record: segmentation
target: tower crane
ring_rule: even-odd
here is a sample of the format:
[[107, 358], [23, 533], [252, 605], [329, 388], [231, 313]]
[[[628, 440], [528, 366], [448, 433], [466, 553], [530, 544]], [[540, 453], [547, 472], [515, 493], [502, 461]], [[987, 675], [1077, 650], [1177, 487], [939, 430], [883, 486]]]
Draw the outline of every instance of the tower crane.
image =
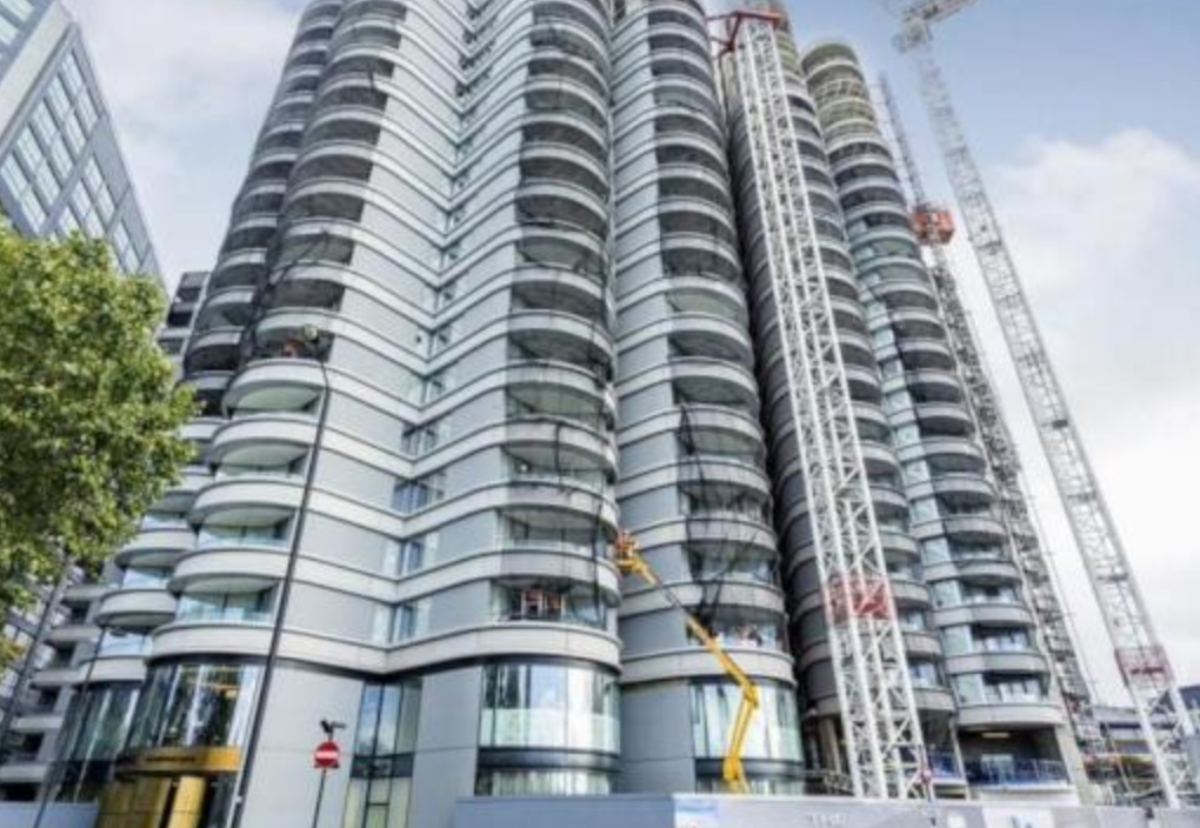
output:
[[836, 782], [858, 797], [921, 799], [932, 793], [923, 737], [900, 626], [893, 597], [832, 308], [831, 291], [792, 110], [791, 87], [799, 82], [796, 67], [786, 67], [780, 38], [787, 37], [778, 3], [769, 12], [746, 10], [723, 16], [726, 36], [720, 58], [731, 128], [744, 135], [751, 179], [740, 187], [747, 209], [761, 225], [761, 268], [769, 280], [811, 525], [813, 553], [823, 593], [823, 607], [841, 724], [847, 779]]
[[948, 19], [979, 0], [919, 0], [902, 11], [897, 47], [916, 57], [922, 90], [965, 224], [1078, 547], [1115, 650], [1116, 662], [1134, 703], [1146, 743], [1151, 752], [1165, 803], [1170, 807], [1200, 804], [1200, 782], [1189, 764], [1185, 742], [1196, 733], [1180, 696], [1168, 657], [1158, 637], [1061, 386], [1054, 371], [1015, 264], [968, 143], [932, 47], [932, 25]]
[[998, 394], [990, 376], [978, 336], [964, 302], [946, 248], [956, 232], [950, 211], [931, 202], [910, 145], [897, 102], [885, 77], [880, 80], [880, 89], [895, 145], [913, 201], [913, 230], [932, 259], [930, 273], [964, 384], [966, 402], [971, 411], [996, 484], [1001, 512], [1016, 564], [1020, 566], [1042, 634], [1042, 638], [1079, 747], [1084, 755], [1096, 759], [1106, 750], [1104, 737], [1095, 715], [1090, 689], [1061, 599], [1052, 567], [1042, 547], [1030, 499], [1024, 487], [1021, 465], [1016, 446], [1003, 415]]
[[615, 562], [621, 573], [637, 575], [663, 594], [670, 605], [683, 613], [687, 629], [716, 659], [724, 671], [737, 685], [741, 693], [741, 700], [729, 735], [722, 767], [723, 780], [737, 793], [744, 794], [749, 792], [742, 756], [749, 728], [760, 705], [758, 688], [753, 681], [728, 653], [722, 645], [683, 603], [676, 593], [666, 584], [641, 554], [638, 542], [630, 533], [623, 531], [617, 537], [615, 547]]

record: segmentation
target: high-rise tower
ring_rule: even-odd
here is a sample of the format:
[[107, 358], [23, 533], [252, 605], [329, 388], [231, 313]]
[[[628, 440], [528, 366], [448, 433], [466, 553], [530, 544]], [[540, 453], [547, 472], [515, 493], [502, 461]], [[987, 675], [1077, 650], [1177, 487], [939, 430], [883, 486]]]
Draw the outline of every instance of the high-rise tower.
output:
[[591, 0], [502, 0], [409, 4], [388, 0], [316, 0], [306, 9], [183, 355], [184, 378], [197, 388], [205, 410], [189, 428], [197, 458], [116, 558], [121, 575], [94, 611], [102, 628], [147, 642], [145, 675], [120, 766], [101, 767], [113, 781], [102, 798], [103, 825], [118, 828], [166, 811], [193, 812], [205, 828], [311, 820], [316, 786], [303, 786], [322, 719], [346, 724], [346, 772], [329, 779], [321, 825], [447, 827], [456, 797], [717, 788], [735, 690], [659, 596], [621, 582], [609, 551], [619, 521], [637, 534], [649, 558], [762, 684], [763, 705], [745, 755], [756, 788], [797, 790], [800, 756], [792, 664], [787, 653], [756, 387], [719, 108], [701, 4], [688, 0], [617, 4]]
[[[856, 55], [845, 43], [822, 43], [799, 55], [785, 27], [777, 35], [790, 124], [800, 164], [801, 200], [810, 216], [814, 250], [807, 267], [821, 270], [820, 288], [827, 296], [840, 356], [834, 369], [843, 372], [852, 402], [852, 417], [903, 643], [903, 652], [934, 785], [942, 795], [1003, 796], [1013, 787], [1034, 785], [1045, 798], [1071, 800], [1076, 796], [1063, 759], [1073, 759], [1064, 719], [1006, 529], [996, 508], [997, 496], [968, 406], [937, 300], [916, 239], [894, 161]], [[771, 216], [767, 211], [787, 208], [756, 197], [765, 177], [784, 173], [750, 152], [752, 139], [740, 120], [734, 141], [758, 333], [785, 560], [784, 581], [790, 600], [810, 760], [826, 772], [827, 786], [837, 790], [857, 759], [846, 756], [847, 684], [852, 684], [829, 633], [829, 622], [845, 612], [829, 602], [841, 587], [822, 564], [821, 526], [830, 519], [805, 474], [820, 467], [818, 447], [800, 444], [789, 372], [781, 339], [786, 311], [772, 295]]]
[[[80, 29], [59, 0], [12, 0], [0, 4], [0, 220], [26, 237], [54, 238], [76, 231], [107, 241], [116, 267], [124, 272], [158, 276], [158, 265], [148, 230], [119, 146], [112, 116], [106, 105]], [[75, 571], [56, 584], [37, 585], [37, 600], [27, 611], [6, 610], [0, 634], [23, 650], [22, 656], [0, 673], [0, 761], [9, 763], [0, 773], [0, 800], [28, 798], [43, 779], [63, 707], [56, 687], [37, 687], [32, 684], [33, 672], [49, 664], [61, 663], [74, 642], [65, 633], [49, 634], [53, 624], [71, 625], [79, 605], [73, 600], [64, 606], [63, 597], [82, 575]]]

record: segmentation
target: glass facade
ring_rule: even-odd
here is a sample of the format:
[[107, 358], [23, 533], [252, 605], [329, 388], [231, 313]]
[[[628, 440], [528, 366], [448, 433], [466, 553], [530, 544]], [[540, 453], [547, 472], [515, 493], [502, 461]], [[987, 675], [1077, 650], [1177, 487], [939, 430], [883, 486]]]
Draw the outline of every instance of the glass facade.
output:
[[342, 828], [404, 828], [408, 822], [408, 807], [411, 790], [412, 756], [416, 748], [422, 688], [420, 678], [387, 684], [370, 684], [364, 687], [355, 737], [351, 776]]
[[[107, 241], [115, 266], [126, 273], [145, 272], [157, 276], [158, 266], [139, 207], [77, 25], [60, 15], [46, 13], [57, 2], [6, 0], [0, 6], [0, 85], [22, 83], [10, 69], [17, 63], [31, 62], [20, 74], [36, 79], [25, 89], [4, 91], [24, 97], [17, 111], [0, 136], [0, 207], [19, 231], [30, 236], [63, 237], [77, 231]], [[47, 59], [24, 54], [23, 46], [35, 34], [59, 38]], [[42, 66], [31, 65], [36, 58], [45, 61]]]
[[[747, 736], [743, 756], [747, 760], [757, 759], [799, 763], [802, 759], [798, 713], [790, 693], [780, 686], [762, 682], [759, 687], [760, 706], [753, 718]], [[695, 754], [699, 758], [720, 759], [724, 757], [731, 728], [741, 701], [741, 692], [735, 685], [724, 683], [704, 683], [692, 685], [692, 717]]]
[[615, 676], [595, 669], [551, 664], [515, 664], [491, 664], [484, 669], [484, 695], [480, 729], [480, 746], [484, 748], [528, 748], [584, 751], [615, 754], [620, 751], [619, 734], [618, 684]]
[[262, 670], [259, 665], [186, 663], [152, 667], [144, 684], [145, 690], [137, 708], [136, 723], [130, 738], [130, 749], [173, 747], [187, 748], [228, 746], [240, 747], [246, 738], [254, 700]]
[[109, 779], [113, 765], [118, 758], [126, 742], [142, 686], [136, 682], [93, 686], [84, 697], [75, 703], [64, 731], [60, 755], [62, 760], [62, 786], [57, 796], [64, 801], [90, 801], [98, 795], [100, 789]]

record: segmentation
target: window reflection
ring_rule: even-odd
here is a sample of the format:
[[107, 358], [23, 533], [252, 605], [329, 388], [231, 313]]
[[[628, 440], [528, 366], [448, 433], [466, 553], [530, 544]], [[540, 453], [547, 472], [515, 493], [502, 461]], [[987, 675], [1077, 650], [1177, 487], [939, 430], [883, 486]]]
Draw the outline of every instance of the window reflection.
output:
[[[799, 762], [801, 758], [800, 737], [797, 706], [791, 689], [764, 683], [759, 688], [760, 706], [751, 721], [743, 753], [744, 758]], [[726, 743], [741, 700], [741, 692], [735, 685], [726, 683], [707, 683], [692, 685], [692, 712], [694, 747], [698, 758], [724, 758], [726, 751]]]
[[481, 747], [518, 747], [583, 750], [607, 753], [619, 753], [618, 687], [615, 676], [594, 669], [547, 664], [501, 664], [486, 666], [484, 676], [484, 694], [480, 741]]
[[242, 746], [245, 738], [262, 667], [255, 665], [189, 664], [156, 666], [150, 670], [138, 708], [130, 744], [131, 748]]

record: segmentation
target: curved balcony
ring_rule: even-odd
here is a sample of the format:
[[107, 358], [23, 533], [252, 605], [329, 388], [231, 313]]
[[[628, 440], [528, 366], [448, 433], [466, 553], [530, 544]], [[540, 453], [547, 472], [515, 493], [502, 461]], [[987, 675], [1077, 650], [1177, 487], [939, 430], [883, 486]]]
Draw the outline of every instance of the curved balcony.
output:
[[217, 417], [196, 417], [185, 423], [180, 430], [179, 436], [183, 439], [198, 445], [206, 445], [210, 442], [216, 429], [225, 422], [223, 418]]
[[144, 589], [136, 588], [122, 588], [108, 593], [98, 604], [95, 614], [95, 622], [101, 626], [127, 630], [142, 630], [151, 629], [169, 621], [174, 618], [176, 610], [176, 599], [163, 588]]
[[958, 709], [952, 692], [947, 689], [931, 687], [922, 687], [913, 689], [915, 703], [919, 710], [926, 713], [953, 714]]
[[208, 294], [195, 319], [195, 331], [204, 331], [214, 328], [242, 328], [251, 320], [256, 289], [248, 286], [235, 286]]
[[969, 543], [990, 544], [1002, 543], [1007, 536], [1002, 523], [997, 518], [986, 515], [964, 515], [962, 516], [948, 516], [915, 524], [912, 529], [912, 534], [919, 540], [927, 540], [943, 535]]
[[516, 210], [519, 221], [526, 225], [564, 226], [584, 231], [599, 239], [605, 238], [608, 230], [607, 207], [604, 201], [580, 188], [562, 184], [534, 181], [521, 184], [517, 191]]
[[184, 361], [185, 369], [188, 373], [223, 371], [231, 371], [236, 369], [240, 352], [240, 347], [243, 331], [239, 328], [224, 328], [195, 333], [191, 338]]
[[934, 370], [951, 372], [956, 370], [957, 364], [955, 356], [949, 345], [943, 339], [900, 339], [894, 344], [905, 366], [915, 371]]
[[929, 480], [907, 484], [905, 489], [910, 500], [937, 496], [954, 505], [968, 506], [973, 504], [990, 505], [996, 501], [997, 495], [992, 484], [982, 476], [974, 474], [942, 474]]
[[64, 623], [53, 627], [46, 633], [46, 642], [55, 647], [67, 647], [87, 643], [93, 643], [99, 637], [99, 630], [96, 625], [88, 623]]
[[713, 207], [703, 202], [678, 199], [661, 203], [657, 210], [660, 230], [665, 238], [681, 235], [705, 238], [716, 238], [730, 245], [736, 245], [736, 237], [730, 214], [726, 210]]
[[975, 705], [959, 703], [958, 707], [957, 724], [960, 729], [973, 731], [1038, 729], [1064, 725], [1064, 710], [1058, 705], [1047, 700], [1039, 702], [1011, 702], [989, 701]]
[[191, 593], [230, 593], [261, 592], [282, 581], [286, 576], [288, 561], [288, 550], [282, 547], [276, 548], [256, 547], [252, 545], [236, 546], [232, 544], [228, 547], [212, 547], [200, 550], [182, 558], [175, 567], [170, 584], [171, 591], [184, 595]]
[[196, 537], [190, 529], [176, 528], [144, 528], [128, 543], [117, 552], [114, 558], [115, 563], [122, 568], [133, 566], [152, 568], [166, 568], [172, 566], [178, 557], [194, 548]]
[[974, 420], [965, 405], [954, 403], [920, 403], [912, 408], [896, 412], [893, 416], [893, 422], [898, 426], [914, 422], [919, 423], [923, 433], [930, 437], [955, 437], [969, 439], [975, 429]]
[[324, 393], [325, 381], [321, 366], [313, 360], [281, 358], [257, 360], [247, 366], [233, 379], [225, 396], [224, 403], [228, 410], [274, 411], [278, 412], [299, 411], [308, 407]]
[[215, 434], [209, 456], [213, 463], [252, 467], [272, 468], [283, 467], [308, 454], [315, 441], [317, 427], [313, 418], [303, 415], [286, 416], [272, 413], [239, 418], [228, 423]]
[[981, 652], [947, 656], [945, 662], [947, 672], [958, 675], [977, 673], [1014, 674], [1046, 673], [1049, 668], [1044, 657], [1036, 651], [1023, 652]]
[[516, 359], [549, 360], [565, 362], [588, 368], [599, 367], [610, 369], [615, 360], [615, 350], [608, 332], [593, 321], [565, 314], [535, 311], [513, 313], [508, 319], [509, 342], [517, 349]]
[[72, 666], [53, 662], [52, 664], [34, 672], [30, 680], [31, 686], [42, 688], [57, 688], [70, 687], [81, 683], [85, 676], [85, 669], [81, 666]]
[[223, 525], [266, 525], [280, 522], [291, 516], [298, 507], [302, 496], [302, 486], [296, 481], [248, 478], [230, 478], [215, 482], [206, 488], [195, 500], [190, 518], [193, 523], [202, 523], [213, 520]]
[[591, 122], [568, 116], [560, 116], [549, 112], [526, 116], [522, 132], [522, 146], [531, 150], [539, 149], [543, 147], [571, 147], [574, 153], [585, 153], [594, 163], [607, 164], [607, 139], [603, 132], [597, 130]]
[[1033, 627], [1037, 622], [1033, 615], [1021, 602], [1004, 602], [967, 604], [946, 608], [936, 609], [934, 620], [938, 627], [975, 625], [986, 626], [1017, 627]]
[[678, 358], [669, 363], [669, 373], [673, 386], [682, 397], [693, 404], [723, 406], [751, 412], [757, 414], [759, 407], [759, 396], [756, 381], [746, 370], [722, 361], [697, 358]]
[[[700, 647], [651, 653], [634, 656], [626, 654], [622, 661], [621, 685], [630, 685], [695, 678], [703, 678], [723, 675], [720, 665], [715, 662], [708, 651]], [[790, 687], [795, 683], [792, 659], [785, 654], [750, 648], [732, 648], [729, 652], [743, 671], [755, 678], [777, 681]]]
[[986, 467], [986, 459], [982, 449], [971, 440], [948, 437], [927, 437], [920, 442], [911, 445], [899, 447], [896, 452], [901, 462], [906, 464], [918, 460], [928, 460], [931, 468], [942, 474], [981, 474]]
[[604, 167], [584, 152], [573, 147], [553, 145], [525, 144], [521, 150], [519, 167], [523, 182], [537, 182], [565, 184], [585, 190], [597, 198], [606, 198], [608, 194], [607, 173]]
[[152, 507], [153, 511], [179, 513], [187, 511], [199, 491], [209, 484], [212, 479], [212, 475], [207, 469], [194, 466], [186, 466], [183, 471], [180, 479], [171, 484]]
[[698, 235], [676, 234], [659, 240], [664, 275], [671, 277], [683, 275], [713, 275], [729, 283], [737, 283], [742, 277], [741, 262], [734, 246], [728, 242], [717, 238]]
[[580, 274], [542, 266], [523, 266], [512, 273], [512, 289], [513, 309], [559, 312], [589, 319], [606, 320], [610, 313], [604, 289], [597, 281]]

